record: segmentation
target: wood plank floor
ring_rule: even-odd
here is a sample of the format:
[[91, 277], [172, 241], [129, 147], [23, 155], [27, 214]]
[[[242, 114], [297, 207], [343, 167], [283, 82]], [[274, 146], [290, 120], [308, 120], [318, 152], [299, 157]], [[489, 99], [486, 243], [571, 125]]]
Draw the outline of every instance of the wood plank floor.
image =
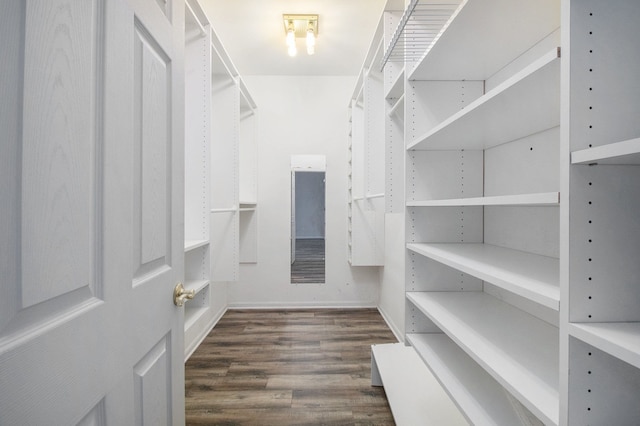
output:
[[294, 262], [291, 266], [291, 283], [325, 283], [325, 239], [296, 239], [296, 257]]
[[383, 389], [370, 384], [370, 344], [396, 342], [395, 338], [376, 309], [306, 309], [302, 310], [229, 310], [186, 363], [186, 423], [190, 425], [202, 424], [213, 425], [393, 425], [393, 419]]

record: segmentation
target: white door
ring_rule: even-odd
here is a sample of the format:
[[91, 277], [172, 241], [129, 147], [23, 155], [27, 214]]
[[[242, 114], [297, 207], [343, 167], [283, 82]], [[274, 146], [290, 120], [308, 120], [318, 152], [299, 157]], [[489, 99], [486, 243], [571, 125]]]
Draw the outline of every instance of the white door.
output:
[[183, 126], [183, 2], [178, 0], [1, 0], [0, 5], [0, 127], [3, 131], [0, 147], [0, 425], [146, 424], [151, 425], [184, 423], [183, 311], [172, 303], [172, 290], [183, 274], [182, 244]]

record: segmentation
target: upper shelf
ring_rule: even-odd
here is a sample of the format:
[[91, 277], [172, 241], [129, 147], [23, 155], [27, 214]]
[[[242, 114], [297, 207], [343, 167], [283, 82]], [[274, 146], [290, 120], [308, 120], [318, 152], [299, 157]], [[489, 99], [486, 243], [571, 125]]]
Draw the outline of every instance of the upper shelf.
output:
[[605, 164], [628, 165], [640, 165], [640, 138], [633, 139], [572, 152], [571, 157], [572, 164]]
[[560, 111], [560, 48], [555, 48], [501, 84], [410, 143], [406, 149], [417, 150], [485, 149], [521, 138], [559, 125]]
[[452, 18], [441, 35], [408, 75], [409, 80], [485, 80], [508, 64], [522, 53], [560, 27], [560, 9], [558, 0], [540, 0], [520, 2], [511, 0], [465, 0], [462, 8]]
[[482, 292], [407, 292], [407, 299], [429, 318], [470, 356], [532, 412], [547, 424], [559, 424], [559, 419], [559, 372], [558, 349], [559, 341], [557, 328], [512, 306]]
[[555, 310], [559, 310], [560, 293], [559, 286], [559, 263], [558, 259], [482, 243], [408, 243], [407, 248], [414, 252], [493, 284], [508, 291]]

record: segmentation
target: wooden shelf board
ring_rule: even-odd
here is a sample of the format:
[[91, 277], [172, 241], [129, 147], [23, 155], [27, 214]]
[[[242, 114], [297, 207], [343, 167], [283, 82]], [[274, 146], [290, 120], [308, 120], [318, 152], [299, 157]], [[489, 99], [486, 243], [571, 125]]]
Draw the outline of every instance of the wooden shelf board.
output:
[[569, 333], [583, 341], [607, 353], [632, 365], [637, 368], [640, 368], [640, 322], [613, 322], [609, 323], [569, 323]]
[[559, 286], [559, 263], [558, 259], [481, 243], [408, 243], [407, 248], [414, 252], [471, 275], [554, 310], [559, 310], [560, 291]]
[[628, 140], [577, 151], [571, 152], [571, 160], [572, 164], [594, 164], [592, 163], [603, 164], [630, 165], [640, 165], [640, 138]]
[[407, 340], [412, 346], [455, 402], [471, 424], [480, 424], [512, 425], [519, 424], [520, 420], [508, 393], [500, 384], [483, 369], [445, 334], [407, 334]]
[[184, 251], [186, 252], [205, 246], [209, 244], [209, 240], [186, 240], [185, 242], [185, 246]]
[[426, 425], [467, 425], [465, 419], [446, 393], [413, 349], [400, 343], [372, 345], [372, 362], [379, 373], [396, 424], [401, 425], [421, 424]]
[[550, 0], [519, 3], [511, 0], [485, 0], [480, 2], [476, 1], [468, 1], [457, 14], [430, 50], [409, 73], [409, 80], [486, 80], [536, 43], [560, 27], [560, 10], [556, 3]]
[[448, 199], [433, 200], [415, 201], [407, 202], [407, 207], [428, 207], [461, 206], [559, 206], [559, 192], [549, 192], [547, 193], [523, 194], [498, 196], [478, 197], [470, 198]]
[[427, 132], [409, 144], [407, 150], [478, 149], [485, 149], [508, 142], [558, 126], [560, 114], [560, 72], [559, 49], [554, 49], [533, 63]]
[[559, 424], [559, 396], [558, 392], [559, 368], [559, 337], [557, 328], [483, 292], [407, 292], [407, 299], [429, 318], [470, 356], [535, 415], [548, 424]]

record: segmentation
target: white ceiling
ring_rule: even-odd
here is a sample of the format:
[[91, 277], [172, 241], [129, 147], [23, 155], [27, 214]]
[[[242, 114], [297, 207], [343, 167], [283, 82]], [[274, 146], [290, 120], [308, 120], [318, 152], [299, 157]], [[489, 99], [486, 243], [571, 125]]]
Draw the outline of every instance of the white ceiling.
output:
[[[209, 18], [215, 31], [241, 75], [358, 75], [387, 0], [200, 0], [201, 5]], [[294, 57], [288, 57], [285, 36], [282, 14], [319, 14], [318, 31], [315, 55], [307, 56], [303, 38], [298, 40], [298, 54]]]

